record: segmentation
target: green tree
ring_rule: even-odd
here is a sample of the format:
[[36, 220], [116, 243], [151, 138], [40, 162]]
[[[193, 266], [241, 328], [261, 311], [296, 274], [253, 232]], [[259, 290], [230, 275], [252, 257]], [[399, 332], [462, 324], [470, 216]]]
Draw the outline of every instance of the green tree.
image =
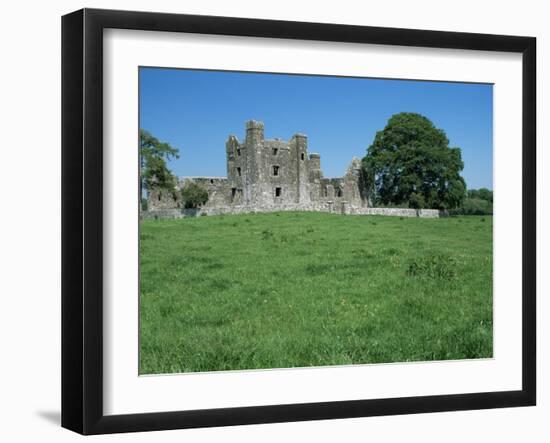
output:
[[186, 208], [196, 208], [204, 204], [208, 201], [208, 191], [198, 184], [194, 182], [186, 182], [181, 191], [182, 199]]
[[373, 143], [367, 150], [367, 154], [363, 159], [363, 166], [372, 198], [375, 204], [392, 205], [408, 205], [409, 207], [446, 209], [460, 207], [466, 193], [466, 184], [460, 173], [464, 167], [460, 148], [450, 148], [448, 139], [443, 130], [436, 128], [430, 120], [420, 114], [412, 113], [400, 113], [392, 116], [383, 130], [377, 132]]
[[140, 197], [142, 194], [143, 190], [160, 189], [165, 189], [173, 191], [176, 184], [176, 179], [167, 166], [167, 161], [173, 158], [179, 158], [179, 153], [178, 149], [165, 142], [161, 142], [149, 132], [140, 128]]
[[478, 195], [478, 198], [492, 203], [493, 201], [493, 192], [486, 188], [481, 188], [477, 191]]
[[480, 188], [479, 190], [471, 189], [467, 191], [467, 196], [460, 207], [450, 213], [452, 214], [459, 215], [493, 215], [493, 191], [489, 190], [486, 188]]
[[493, 212], [493, 208], [492, 203], [484, 199], [476, 198], [466, 198], [462, 205], [462, 213], [465, 215], [491, 215]]

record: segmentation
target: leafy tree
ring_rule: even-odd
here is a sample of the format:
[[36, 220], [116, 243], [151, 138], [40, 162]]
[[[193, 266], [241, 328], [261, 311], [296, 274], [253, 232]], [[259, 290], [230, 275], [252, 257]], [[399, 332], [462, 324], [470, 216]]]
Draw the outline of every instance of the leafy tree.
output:
[[493, 207], [492, 203], [484, 199], [476, 198], [466, 198], [462, 206], [464, 215], [491, 215], [493, 212]]
[[149, 132], [140, 128], [140, 197], [143, 190], [160, 189], [165, 189], [173, 191], [176, 184], [176, 179], [167, 166], [167, 161], [173, 158], [179, 158], [179, 153], [178, 149], [165, 142], [161, 142]]
[[475, 190], [475, 189], [468, 190], [468, 197], [471, 198], [475, 198], [487, 201], [492, 203], [493, 201], [493, 191], [488, 190], [487, 188], [480, 188], [479, 190]]
[[492, 203], [486, 200], [475, 198], [467, 197], [459, 208], [454, 209], [450, 211], [450, 215], [493, 215], [493, 207]]
[[194, 182], [186, 182], [182, 189], [181, 193], [185, 208], [196, 208], [204, 204], [208, 201], [208, 191], [198, 184]]
[[493, 215], [493, 192], [485, 188], [478, 189], [480, 190], [473, 189], [467, 190], [467, 196], [460, 207], [452, 211], [451, 214], [456, 215]]
[[450, 148], [448, 139], [443, 130], [436, 128], [430, 120], [420, 114], [412, 113], [400, 113], [392, 116], [383, 130], [377, 132], [374, 141], [367, 151], [367, 155], [363, 159], [363, 165], [374, 204], [391, 205], [405, 205], [416, 208], [432, 208], [445, 209], [459, 207], [466, 195], [466, 184], [460, 173], [464, 167], [460, 148]]

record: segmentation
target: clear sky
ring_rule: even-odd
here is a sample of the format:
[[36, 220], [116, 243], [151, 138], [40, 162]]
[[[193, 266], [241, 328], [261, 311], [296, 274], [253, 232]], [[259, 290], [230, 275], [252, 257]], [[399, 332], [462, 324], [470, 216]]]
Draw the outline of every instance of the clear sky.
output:
[[401, 112], [415, 112], [426, 116], [439, 128], [445, 131], [452, 147], [460, 147], [465, 166], [462, 174], [469, 189], [484, 187], [492, 189], [493, 135], [493, 85], [479, 84], [292, 75], [150, 68], [140, 68], [140, 127], [149, 131], [160, 140], [167, 142], [180, 150], [180, 158], [171, 162], [168, 167], [178, 176], [226, 176], [225, 142], [229, 134], [235, 134], [242, 142], [245, 131], [245, 121], [253, 119], [265, 122], [265, 137], [289, 139], [293, 134], [300, 132], [308, 135], [308, 151], [321, 153], [321, 164], [325, 177], [338, 177], [343, 175], [353, 156], [362, 158], [378, 130], [382, 130], [392, 115]]

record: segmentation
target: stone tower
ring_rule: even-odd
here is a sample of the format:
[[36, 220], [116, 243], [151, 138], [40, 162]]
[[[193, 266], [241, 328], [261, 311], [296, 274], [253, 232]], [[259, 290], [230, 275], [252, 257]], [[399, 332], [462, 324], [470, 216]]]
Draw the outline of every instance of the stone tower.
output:
[[263, 122], [251, 120], [246, 123], [246, 135], [244, 145], [245, 156], [244, 183], [244, 192], [246, 204], [263, 204], [266, 197], [265, 171], [263, 158], [265, 149], [264, 128]]

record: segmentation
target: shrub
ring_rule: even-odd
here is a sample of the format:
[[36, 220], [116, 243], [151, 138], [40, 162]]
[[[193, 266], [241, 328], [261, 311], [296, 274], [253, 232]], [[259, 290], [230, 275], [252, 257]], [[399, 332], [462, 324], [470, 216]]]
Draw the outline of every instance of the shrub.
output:
[[208, 201], [208, 193], [206, 189], [194, 182], [187, 182], [184, 186], [181, 191], [181, 195], [184, 202], [184, 208], [197, 208], [202, 205]]

